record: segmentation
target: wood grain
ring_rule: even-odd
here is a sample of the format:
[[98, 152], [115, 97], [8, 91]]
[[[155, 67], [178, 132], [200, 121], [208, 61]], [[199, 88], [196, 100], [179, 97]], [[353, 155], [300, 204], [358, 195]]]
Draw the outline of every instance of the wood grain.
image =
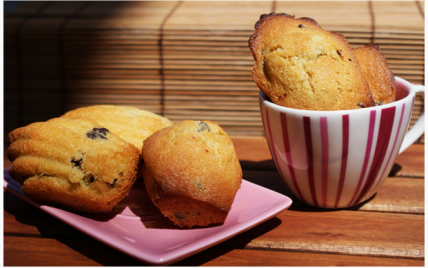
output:
[[[404, 258], [424, 259], [423, 237], [420, 232], [424, 225], [424, 215], [406, 215], [390, 213], [357, 212], [351, 211], [323, 211], [307, 209], [297, 210], [292, 209], [285, 213], [281, 213], [277, 217], [281, 222], [281, 228], [277, 228], [258, 237], [246, 244], [244, 248], [248, 248], [305, 252], [326, 253], [350, 255], [359, 255]], [[392, 222], [400, 222], [400, 224], [389, 224]], [[233, 244], [235, 239], [227, 241]]]
[[[7, 249], [4, 252], [4, 265], [31, 266], [37, 263], [42, 266], [144, 266], [145, 264], [137, 261], [94, 240], [86, 240], [84, 244], [82, 242], [70, 240], [42, 239], [23, 237], [5, 237], [4, 244]], [[265, 266], [269, 263], [269, 266], [386, 266], [424, 266], [424, 260], [359, 256], [337, 255], [309, 253], [295, 252], [284, 252], [260, 250], [234, 249], [228, 248], [221, 244], [203, 252], [174, 264], [178, 266]]]
[[[200, 253], [180, 261], [175, 265], [234, 266], [284, 265], [295, 266], [320, 266], [324, 265], [361, 266], [424, 266], [424, 177], [420, 173], [419, 164], [423, 163], [424, 144], [414, 144], [399, 157], [399, 162], [403, 170], [407, 170], [411, 177], [394, 174], [389, 176], [376, 195], [366, 202], [353, 208], [333, 210], [311, 208], [296, 199], [284, 184], [274, 165], [265, 138], [233, 137], [233, 142], [244, 171], [243, 178], [261, 186], [291, 197], [293, 201], [291, 207], [272, 218], [244, 232]], [[55, 266], [144, 265], [144, 264], [93, 239], [6, 191], [4, 195], [4, 265], [28, 266], [32, 265]], [[11, 164], [5, 158], [4, 168]]]
[[[229, 249], [218, 246], [207, 250], [204, 254], [199, 254], [177, 263], [177, 265], [188, 266], [188, 265], [215, 266], [303, 266], [424, 266], [424, 260], [373, 257], [361, 256], [339, 255], [329, 256], [329, 254], [308, 253], [283, 251], [279, 252], [277, 251], [234, 249]], [[201, 255], [209, 256], [209, 261], [201, 260]]]

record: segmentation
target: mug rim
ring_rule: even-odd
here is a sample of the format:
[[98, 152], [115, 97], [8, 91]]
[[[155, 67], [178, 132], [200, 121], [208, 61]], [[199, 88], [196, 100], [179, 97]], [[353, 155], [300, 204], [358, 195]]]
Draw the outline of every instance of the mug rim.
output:
[[405, 85], [405, 87], [409, 89], [407, 95], [399, 100], [386, 104], [378, 106], [375, 106], [358, 109], [340, 110], [329, 110], [325, 111], [321, 110], [311, 110], [297, 109], [283, 106], [273, 103], [266, 94], [261, 91], [259, 93], [259, 98], [263, 105], [281, 112], [286, 113], [292, 113], [296, 114], [300, 113], [311, 114], [318, 114], [316, 115], [324, 114], [326, 115], [334, 113], [336, 114], [341, 113], [351, 114], [352, 113], [357, 113], [363, 111], [370, 111], [382, 109], [390, 107], [396, 106], [403, 103], [409, 101], [407, 100], [415, 95], [415, 90], [413, 85], [408, 81], [399, 77], [395, 76], [395, 83], [399, 82]]

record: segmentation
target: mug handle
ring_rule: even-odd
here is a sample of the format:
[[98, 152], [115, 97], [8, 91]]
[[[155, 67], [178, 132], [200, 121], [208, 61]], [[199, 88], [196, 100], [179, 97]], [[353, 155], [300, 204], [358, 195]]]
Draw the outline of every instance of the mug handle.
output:
[[[421, 137], [424, 132], [425, 128], [424, 119], [424, 112], [422, 112], [422, 113], [417, 121], [412, 127], [406, 134], [403, 141], [402, 145], [400, 148], [399, 154], [400, 154], [416, 141], [419, 137]], [[424, 85], [413, 85], [415, 90], [415, 94], [419, 92], [424, 92]]]

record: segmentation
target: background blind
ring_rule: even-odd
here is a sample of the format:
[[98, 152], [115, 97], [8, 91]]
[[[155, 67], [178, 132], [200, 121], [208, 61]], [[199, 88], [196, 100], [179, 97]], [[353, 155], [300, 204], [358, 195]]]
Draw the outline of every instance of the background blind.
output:
[[[4, 16], [4, 123], [5, 133], [17, 127], [59, 116], [69, 110], [84, 106], [100, 104], [130, 105], [160, 114], [175, 122], [187, 119], [207, 119], [219, 123], [231, 136], [264, 136], [257, 99], [259, 90], [251, 78], [251, 72], [254, 61], [248, 46], [248, 40], [260, 15], [272, 12], [282, 12], [301, 17], [311, 17], [327, 30], [338, 31], [344, 35], [353, 48], [372, 43], [378, 44], [394, 74], [413, 83], [424, 84], [424, 1], [418, 1], [259, 1], [149, 1], [108, 1], [80, 2], [70, 1], [50, 2], [25, 2]], [[422, 96], [417, 96], [411, 126], [423, 110]], [[424, 142], [423, 136], [419, 142]]]

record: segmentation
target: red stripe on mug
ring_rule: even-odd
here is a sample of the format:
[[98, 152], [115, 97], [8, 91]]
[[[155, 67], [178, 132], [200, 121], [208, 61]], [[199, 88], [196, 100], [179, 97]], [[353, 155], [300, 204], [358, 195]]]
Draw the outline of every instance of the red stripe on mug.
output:
[[356, 203], [360, 203], [365, 196], [367, 195], [374, 183], [378, 174], [383, 161], [385, 157], [390, 140], [395, 116], [396, 108], [391, 106], [390, 108], [382, 109], [378, 136], [373, 161], [367, 179], [363, 188], [357, 199]]
[[322, 178], [322, 198], [323, 206], [326, 207], [327, 205], [327, 200], [328, 178], [329, 156], [329, 149], [328, 132], [328, 128], [327, 117], [321, 117], [320, 120], [321, 143], [322, 161], [322, 168], [321, 172]]
[[[276, 164], [279, 165], [278, 159], [276, 153], [274, 146], [274, 144], [271, 131], [269, 130], [271, 129], [270, 122], [269, 113], [267, 108], [264, 109], [265, 113], [265, 121], [267, 125], [267, 126], [265, 129], [265, 133], [268, 137], [268, 142], [270, 149], [272, 155]], [[280, 173], [281, 175], [281, 172]], [[288, 185], [287, 186], [288, 188]]]
[[308, 178], [312, 200], [315, 206], [318, 206], [316, 195], [314, 177], [313, 156], [312, 137], [311, 130], [310, 117], [305, 117], [304, 115], [303, 119], [305, 138], [305, 143], [307, 150], [306, 149], [307, 154], [308, 168]]
[[346, 172], [347, 162], [348, 158], [349, 142], [349, 115], [347, 114], [342, 116], [342, 150], [341, 165], [339, 181], [337, 193], [335, 202], [335, 206], [337, 208], [340, 201], [343, 189]]
[[[271, 124], [269, 114], [269, 110], [266, 108], [264, 109], [265, 113], [265, 122], [267, 123], [267, 127], [265, 129], [265, 134], [266, 134], [268, 138], [268, 142], [270, 149], [272, 155], [276, 164], [277, 168], [277, 169], [279, 169], [281, 165], [279, 162], [273, 139], [272, 132], [270, 131], [271, 127]], [[296, 180], [294, 173], [294, 170], [290, 164], [288, 164], [288, 165], [293, 182], [293, 184], [296, 188], [297, 193], [298, 191], [299, 197], [304, 202], [305, 202], [298, 186]], [[282, 179], [288, 188], [290, 189], [290, 185], [288, 184], [286, 179], [283, 177], [283, 173], [279, 170], [278, 170], [280, 175], [281, 175]], [[288, 131], [284, 133], [287, 133], [287, 138], [288, 136]], [[290, 162], [291, 160], [291, 155], [290, 157]], [[284, 131], [284, 127], [282, 130]]]
[[280, 113], [280, 117], [283, 137], [284, 149], [286, 159], [290, 174], [293, 184], [298, 194], [300, 199], [305, 202], [305, 200], [302, 195], [297, 182], [294, 170], [293, 163], [291, 155], [291, 151], [289, 138], [286, 114], [282, 113]]
[[395, 149], [399, 135], [399, 132], [401, 128], [402, 122], [404, 116], [405, 108], [405, 103], [403, 103], [402, 106], [400, 118], [395, 137], [393, 144], [393, 146], [390, 153], [386, 163], [380, 177], [379, 178], [376, 184], [375, 189], [378, 188], [380, 182], [382, 181], [385, 174], [386, 170], [389, 165], [391, 158], [395, 150]]
[[368, 137], [367, 141], [366, 148], [365, 156], [362, 169], [357, 187], [355, 191], [351, 200], [348, 205], [349, 206], [353, 205], [358, 193], [359, 192], [364, 179], [368, 164], [370, 157], [374, 131], [375, 125], [376, 114], [376, 110], [374, 110], [370, 112], [370, 117], [368, 133]]

